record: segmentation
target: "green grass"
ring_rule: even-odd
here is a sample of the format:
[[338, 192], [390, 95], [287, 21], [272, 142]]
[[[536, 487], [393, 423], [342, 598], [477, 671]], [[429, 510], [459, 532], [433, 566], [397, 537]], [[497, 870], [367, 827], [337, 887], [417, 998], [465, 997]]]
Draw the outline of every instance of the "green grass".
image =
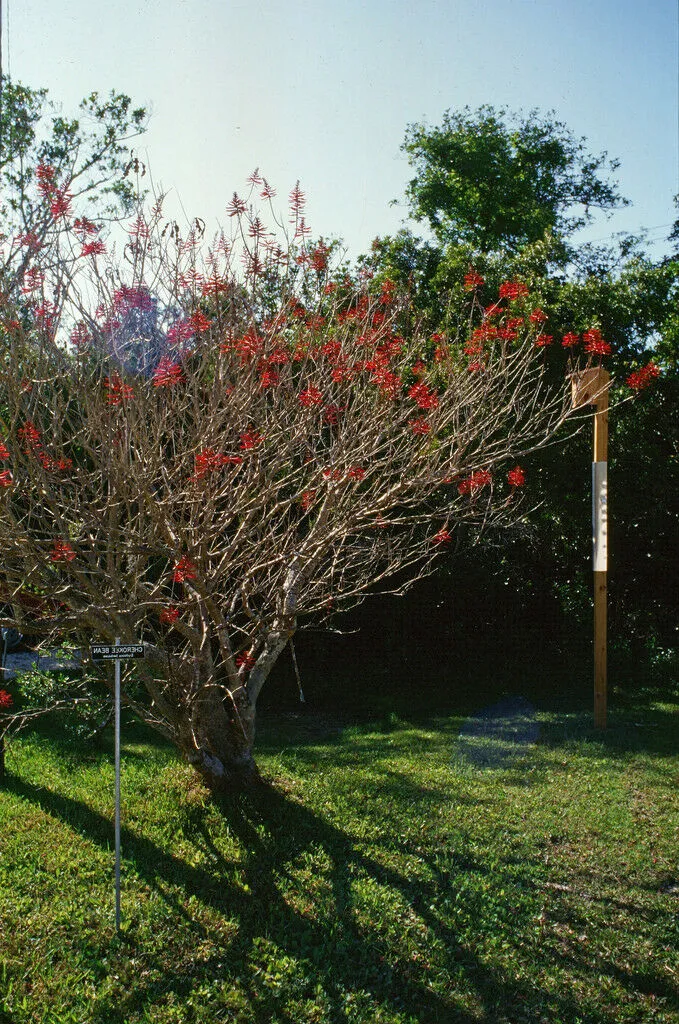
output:
[[679, 803], [676, 706], [656, 704], [649, 711], [614, 714], [607, 734], [594, 734], [587, 715], [541, 713], [538, 743], [528, 745], [510, 734], [472, 736], [461, 717], [348, 724], [327, 717], [271, 718], [261, 726], [259, 763], [275, 787], [255, 800], [234, 796], [215, 805], [173, 753], [134, 724], [125, 727], [123, 773], [123, 931], [117, 938], [113, 926], [113, 766], [109, 747], [97, 751], [46, 733], [25, 735], [12, 743], [6, 757], [10, 774], [0, 794], [0, 1024], [178, 1024], [232, 1022], [240, 1024], [521, 1022], [587, 1024], [678, 1020]]

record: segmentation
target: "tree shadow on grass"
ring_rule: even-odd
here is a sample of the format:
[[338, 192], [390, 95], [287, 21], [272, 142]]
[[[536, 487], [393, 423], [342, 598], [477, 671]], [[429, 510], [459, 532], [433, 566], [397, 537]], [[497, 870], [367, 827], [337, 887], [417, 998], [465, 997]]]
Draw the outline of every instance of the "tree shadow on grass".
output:
[[[194, 808], [190, 824], [191, 843], [209, 857], [210, 867], [193, 866], [130, 829], [122, 828], [123, 855], [141, 880], [158, 893], [182, 926], [181, 966], [168, 972], [166, 955], [146, 950], [146, 932], [134, 919], [127, 928], [119, 956], [143, 956], [151, 981], [135, 974], [129, 987], [100, 994], [88, 1011], [91, 1024], [127, 1024], [139, 1012], [170, 997], [180, 1001], [190, 996], [199, 981], [217, 986], [236, 978], [247, 994], [250, 1017], [260, 1024], [297, 1024], [286, 1009], [285, 983], [281, 995], [264, 984], [257, 958], [263, 941], [304, 967], [303, 995], [311, 1000], [316, 992], [322, 992], [325, 1020], [339, 1023], [357, 1019], [347, 1001], [347, 993], [361, 993], [372, 1008], [411, 1016], [422, 1023], [467, 1024], [496, 1020], [500, 1009], [549, 1007], [564, 1021], [587, 1020], [576, 1001], [564, 993], [558, 998], [492, 967], [458, 936], [445, 918], [441, 889], [451, 881], [438, 872], [428, 881], [408, 878], [385, 863], [378, 848], [369, 856], [347, 834], [291, 796], [270, 786], [255, 794], [222, 797], [217, 804], [232, 835], [238, 839], [241, 860], [228, 860], [215, 842], [203, 811]], [[439, 957], [438, 981], [427, 966], [394, 951], [392, 939], [356, 915], [356, 879], [384, 888], [419, 919]], [[5, 788], [60, 819], [103, 848], [111, 848], [111, 822], [77, 800], [10, 776]], [[332, 914], [316, 914], [312, 903], [301, 909], [292, 904], [286, 884], [297, 884], [296, 896], [303, 896], [293, 870], [305, 857], [321, 850], [327, 864]], [[234, 936], [222, 942], [193, 910], [190, 897], [237, 926]], [[212, 950], [205, 959], [186, 962], [186, 945], [198, 947], [201, 939]], [[77, 936], [78, 948], [89, 942], [95, 954], [103, 955], [102, 937]], [[460, 862], [458, 870], [480, 870], [481, 865]], [[212, 1019], [220, 1020], [218, 1002]], [[462, 1007], [463, 996], [472, 1010]]]

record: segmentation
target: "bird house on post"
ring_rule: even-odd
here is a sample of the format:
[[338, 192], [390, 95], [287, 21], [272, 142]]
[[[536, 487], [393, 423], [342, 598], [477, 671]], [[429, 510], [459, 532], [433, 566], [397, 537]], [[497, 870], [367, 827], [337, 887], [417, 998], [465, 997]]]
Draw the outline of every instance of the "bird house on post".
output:
[[593, 405], [595, 409], [592, 472], [592, 517], [594, 596], [594, 721], [597, 728], [605, 728], [607, 715], [607, 480], [608, 445], [608, 392], [611, 375], [601, 367], [595, 367], [572, 374], [572, 402], [574, 410]]

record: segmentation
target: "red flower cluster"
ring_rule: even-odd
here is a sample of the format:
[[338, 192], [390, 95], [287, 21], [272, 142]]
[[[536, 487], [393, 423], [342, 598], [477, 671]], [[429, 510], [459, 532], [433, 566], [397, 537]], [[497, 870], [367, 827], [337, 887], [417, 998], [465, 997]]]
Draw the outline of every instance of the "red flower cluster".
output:
[[498, 294], [500, 298], [506, 298], [510, 300], [515, 300], [529, 295], [529, 289], [527, 285], [518, 281], [511, 282], [507, 281], [500, 285]]
[[[234, 457], [229, 457], [215, 451], [211, 448], [207, 448], [202, 450], [195, 455], [195, 470], [193, 479], [198, 480], [204, 478], [207, 474], [217, 470], [225, 465], [234, 461]], [[235, 457], [238, 462], [242, 462], [242, 457]]]
[[600, 355], [602, 356], [610, 354], [612, 350], [610, 344], [605, 341], [602, 337], [600, 330], [595, 327], [583, 333], [582, 337], [585, 347], [585, 352], [588, 354]]
[[254, 667], [256, 660], [254, 656], [248, 652], [243, 651], [238, 654], [235, 660], [237, 667], [242, 668], [245, 672], [249, 672]]
[[323, 394], [319, 389], [312, 385], [299, 394], [298, 398], [301, 405], [305, 407], [310, 407], [322, 405], [323, 401]]
[[525, 472], [518, 464], [514, 469], [510, 470], [507, 477], [508, 483], [511, 487], [520, 487], [524, 485], [526, 480]]
[[411, 387], [408, 392], [408, 396], [417, 402], [419, 409], [433, 409], [437, 408], [439, 403], [437, 395], [432, 391], [422, 382]]
[[315, 498], [316, 492], [314, 489], [303, 492], [301, 497], [300, 502], [301, 507], [306, 511], [311, 507]]
[[180, 364], [173, 362], [166, 356], [161, 358], [152, 378], [154, 387], [173, 386], [184, 381], [184, 373]]
[[351, 479], [361, 480], [365, 478], [366, 471], [364, 468], [357, 466], [351, 466], [347, 471], [347, 477]]
[[632, 372], [626, 379], [627, 386], [634, 390], [642, 390], [646, 388], [656, 379], [660, 376], [660, 369], [651, 361], [644, 367]]
[[492, 479], [491, 473], [486, 470], [473, 471], [469, 477], [461, 481], [458, 486], [458, 492], [462, 495], [466, 495], [473, 494], [489, 484]]
[[441, 528], [432, 538], [431, 542], [438, 545], [450, 542], [453, 538], [449, 531], [445, 528]]
[[50, 556], [51, 561], [55, 563], [63, 561], [66, 562], [70, 562], [76, 557], [76, 553], [70, 543], [65, 541], [55, 540], [53, 546]]
[[2, 471], [0, 474], [0, 488], [7, 488], [13, 485], [13, 478], [10, 471]]
[[23, 426], [18, 431], [18, 435], [25, 443], [27, 452], [34, 449], [36, 445], [40, 444], [41, 436], [39, 431], [31, 420], [26, 420]]
[[562, 336], [562, 346], [566, 348], [571, 348], [575, 346], [579, 343], [580, 339], [579, 335], [570, 332]]
[[176, 564], [173, 573], [172, 578], [173, 582], [183, 583], [187, 580], [192, 580], [196, 578], [196, 569], [195, 565], [187, 556], [183, 556]]
[[264, 388], [277, 387], [280, 383], [280, 373], [274, 370], [266, 369], [261, 373], [260, 380], [260, 387]]
[[553, 341], [553, 336], [546, 334], [541, 334], [536, 338], [535, 345], [537, 347], [545, 347], [551, 345]]
[[409, 421], [409, 426], [415, 435], [427, 435], [431, 430], [431, 426], [424, 417], [419, 417]]
[[116, 373], [115, 375], [104, 380], [104, 385], [108, 392], [106, 399], [107, 404], [113, 406], [121, 405], [124, 400], [131, 398], [134, 393], [132, 386], [124, 383]]
[[213, 323], [202, 311], [198, 310], [191, 315], [188, 320], [188, 324], [193, 332], [197, 334], [209, 330]]
[[84, 244], [81, 252], [81, 256], [96, 256], [105, 254], [106, 250], [106, 246], [102, 240], [95, 240]]
[[537, 324], [544, 323], [548, 320], [548, 317], [541, 308], [536, 308], [529, 316], [529, 320], [533, 323]]
[[4, 443], [0, 442], [0, 459], [10, 459], [10, 453]]
[[467, 291], [473, 291], [480, 287], [482, 287], [485, 282], [483, 277], [475, 271], [471, 271], [464, 276], [464, 289]]
[[159, 618], [161, 624], [172, 625], [176, 622], [180, 615], [179, 609], [175, 606], [168, 606], [161, 611]]
[[10, 709], [13, 705], [13, 699], [9, 693], [5, 689], [0, 689], [0, 709]]
[[50, 211], [54, 220], [67, 216], [71, 212], [72, 196], [66, 189], [58, 190], [58, 189], [53, 192], [50, 203]]
[[263, 435], [256, 431], [248, 431], [240, 435], [240, 448], [243, 450], [252, 450], [262, 443], [264, 439]]

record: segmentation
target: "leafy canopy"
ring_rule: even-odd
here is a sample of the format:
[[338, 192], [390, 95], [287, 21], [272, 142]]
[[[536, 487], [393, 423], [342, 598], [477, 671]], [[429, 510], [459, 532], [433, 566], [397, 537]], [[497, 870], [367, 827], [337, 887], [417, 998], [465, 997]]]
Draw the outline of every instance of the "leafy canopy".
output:
[[416, 174], [407, 187], [406, 196], [412, 217], [418, 221], [427, 221], [440, 244], [470, 243], [481, 251], [512, 253], [549, 235], [565, 239], [592, 220], [594, 210], [609, 212], [628, 203], [607, 175], [618, 167], [618, 161], [609, 161], [606, 153], [595, 156], [588, 152], [585, 140], [576, 138], [566, 126], [552, 116], [533, 111], [524, 116], [485, 105], [474, 111], [467, 107], [458, 112], [445, 112], [441, 126], [432, 128], [420, 123], [409, 125], [403, 147]]

